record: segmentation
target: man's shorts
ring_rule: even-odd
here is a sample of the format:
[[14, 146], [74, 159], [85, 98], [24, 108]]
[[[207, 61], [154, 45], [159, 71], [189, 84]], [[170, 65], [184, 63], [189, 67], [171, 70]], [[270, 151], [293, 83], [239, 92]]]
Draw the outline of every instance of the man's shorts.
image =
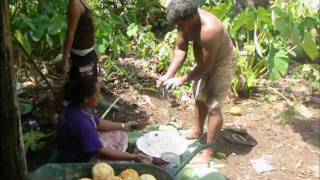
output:
[[225, 58], [218, 61], [214, 66], [210, 72], [202, 78], [198, 80], [194, 81], [193, 88], [193, 93], [196, 101], [200, 101], [205, 103], [208, 109], [209, 114], [213, 110], [217, 109], [222, 107], [224, 103], [230, 89], [233, 76], [235, 72], [236, 63], [237, 55], [235, 49], [230, 55]]

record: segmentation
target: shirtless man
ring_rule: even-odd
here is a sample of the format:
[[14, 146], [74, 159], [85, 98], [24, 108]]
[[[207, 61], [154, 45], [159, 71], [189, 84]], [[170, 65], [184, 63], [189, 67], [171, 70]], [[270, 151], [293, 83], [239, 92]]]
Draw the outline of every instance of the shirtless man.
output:
[[[235, 69], [236, 61], [236, 54], [235, 49], [231, 40], [221, 21], [214, 15], [204, 10], [198, 9], [197, 4], [195, 0], [171, 0], [167, 8], [167, 19], [176, 25], [178, 30], [178, 36], [176, 42], [176, 49], [170, 66], [166, 74], [158, 79], [157, 85], [165, 87], [168, 91], [176, 89], [181, 86], [186, 82], [194, 80], [193, 86], [195, 101], [195, 119], [193, 131], [187, 138], [199, 138], [203, 133], [205, 119], [208, 118], [207, 143], [213, 142], [216, 138], [222, 126], [223, 120], [221, 109], [228, 92]], [[189, 42], [193, 43], [193, 47], [195, 58], [196, 66], [190, 73], [180, 77], [174, 77], [186, 60]], [[202, 160], [205, 164], [211, 160], [214, 153], [214, 148], [209, 148], [202, 153]]]

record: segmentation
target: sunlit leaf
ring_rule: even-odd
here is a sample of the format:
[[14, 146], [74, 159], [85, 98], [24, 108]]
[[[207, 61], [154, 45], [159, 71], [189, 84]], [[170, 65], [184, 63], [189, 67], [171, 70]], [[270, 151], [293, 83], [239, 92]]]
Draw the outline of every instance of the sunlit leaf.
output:
[[132, 24], [131, 23], [127, 29], [127, 35], [130, 37], [138, 36], [137, 35], [139, 29], [139, 26], [137, 24], [133, 23]]
[[312, 60], [316, 59], [319, 55], [319, 49], [318, 51], [317, 46], [315, 42], [312, 37], [312, 36], [309, 32], [305, 31], [304, 34], [304, 39], [301, 45], [301, 46], [307, 54]]
[[258, 26], [257, 28], [258, 24], [256, 22], [255, 24], [254, 37], [254, 41], [255, 47], [257, 54], [261, 57], [263, 57], [262, 50], [258, 39], [257, 32]]
[[28, 54], [31, 54], [32, 48], [30, 43], [27, 37], [27, 36], [21, 34], [21, 33], [18, 29], [15, 34], [16, 37], [23, 47], [24, 47]]
[[276, 51], [274, 48], [271, 48], [270, 52], [269, 50], [268, 63], [268, 67], [269, 71], [268, 75], [270, 79], [275, 80], [277, 80], [281, 78], [285, 75], [286, 75], [288, 68], [288, 64], [289, 58], [283, 50]]
[[220, 19], [224, 19], [223, 18], [229, 11], [231, 6], [227, 5], [229, 4], [224, 3], [220, 3], [219, 5], [212, 8], [211, 11], [213, 13]]
[[270, 29], [272, 25], [271, 13], [266, 10], [266, 9], [262, 7], [258, 7], [257, 12], [257, 16], [261, 22], [263, 22], [267, 24]]
[[254, 26], [256, 15], [254, 10], [245, 10], [247, 11], [243, 11], [240, 15], [239, 14], [235, 20], [234, 20], [232, 29], [233, 33], [235, 33], [243, 26], [249, 30], [254, 30]]

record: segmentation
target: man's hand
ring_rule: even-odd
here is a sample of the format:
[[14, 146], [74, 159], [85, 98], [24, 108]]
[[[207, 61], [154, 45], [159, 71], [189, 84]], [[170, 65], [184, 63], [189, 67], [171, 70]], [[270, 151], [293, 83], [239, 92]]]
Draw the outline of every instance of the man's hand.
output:
[[165, 76], [161, 76], [157, 81], [157, 83], [156, 87], [158, 88], [164, 85], [162, 84], [167, 80], [170, 78], [166, 75], [163, 75]]
[[180, 86], [184, 84], [184, 81], [180, 78], [178, 78], [174, 77], [176, 78], [171, 78], [165, 81], [163, 84], [165, 86], [165, 90], [170, 92], [171, 91], [177, 90]]
[[69, 72], [70, 68], [68, 60], [62, 60], [57, 63], [55, 65], [57, 73], [62, 74]]
[[137, 125], [137, 122], [133, 121], [128, 121], [130, 122], [124, 123], [124, 127], [122, 128], [126, 131], [128, 131], [132, 130], [135, 125]]

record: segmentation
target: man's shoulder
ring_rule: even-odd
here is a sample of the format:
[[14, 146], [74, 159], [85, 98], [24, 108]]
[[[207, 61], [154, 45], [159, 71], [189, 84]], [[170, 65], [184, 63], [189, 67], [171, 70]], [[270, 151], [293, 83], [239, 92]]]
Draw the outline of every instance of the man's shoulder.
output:
[[203, 42], [212, 41], [216, 39], [220, 36], [223, 29], [219, 28], [216, 27], [216, 26], [206, 25], [208, 26], [204, 26], [201, 30], [201, 41]]

